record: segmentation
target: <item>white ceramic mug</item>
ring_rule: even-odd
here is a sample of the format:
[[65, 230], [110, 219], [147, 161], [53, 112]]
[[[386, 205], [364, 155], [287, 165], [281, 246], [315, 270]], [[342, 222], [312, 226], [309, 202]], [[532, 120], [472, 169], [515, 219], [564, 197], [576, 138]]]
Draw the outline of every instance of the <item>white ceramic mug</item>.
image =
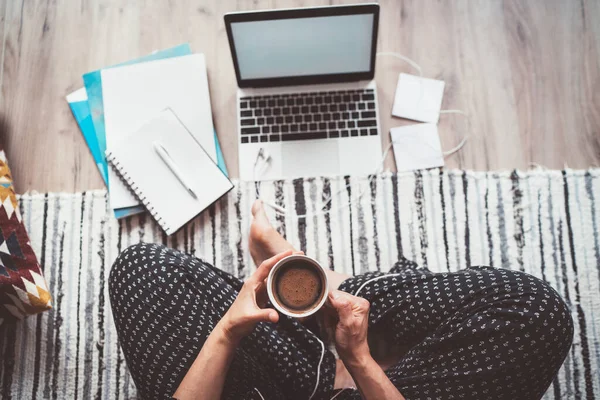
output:
[[[303, 318], [308, 317], [316, 313], [326, 302], [328, 295], [329, 288], [327, 275], [325, 269], [314, 259], [304, 255], [291, 255], [280, 260], [271, 270], [268, 276], [267, 283], [267, 290], [269, 299], [275, 308], [282, 314], [295, 318]], [[310, 309], [305, 311], [297, 311], [291, 310], [279, 303], [273, 291], [274, 277], [280, 268], [293, 261], [302, 261], [315, 267], [315, 269], [319, 271], [320, 276], [322, 277], [323, 291], [322, 297], [316, 305]]]

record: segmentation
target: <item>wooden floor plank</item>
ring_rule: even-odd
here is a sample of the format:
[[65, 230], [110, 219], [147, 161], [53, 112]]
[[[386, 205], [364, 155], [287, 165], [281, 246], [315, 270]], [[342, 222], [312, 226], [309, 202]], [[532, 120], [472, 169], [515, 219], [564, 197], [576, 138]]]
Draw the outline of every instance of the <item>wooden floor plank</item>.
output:
[[546, 2], [529, 2], [507, 1], [505, 5], [505, 18], [510, 44], [510, 63], [512, 71], [517, 110], [519, 114], [519, 133], [525, 140], [524, 150], [529, 161], [556, 168], [567, 166], [574, 168], [583, 168], [597, 164], [600, 151], [600, 124], [597, 92], [600, 82], [599, 60], [592, 31], [587, 27], [580, 9], [582, 3]]
[[[470, 116], [445, 115], [440, 119], [439, 130], [443, 148], [451, 148], [467, 133], [470, 139], [462, 151], [447, 159], [447, 166], [477, 170], [525, 168], [534, 162], [551, 168], [600, 166], [600, 6], [597, 1], [525, 0], [508, 0], [500, 2], [460, 0], [450, 2], [395, 0], [382, 0], [378, 51], [395, 51], [409, 57], [421, 66], [424, 76], [444, 80], [447, 84], [442, 108], [463, 110]], [[181, 0], [177, 1], [143, 0], [132, 2], [97, 0], [74, 2], [44, 2], [21, 0], [0, 0], [0, 28], [3, 58], [0, 62], [0, 118], [4, 123], [6, 148], [18, 191], [70, 191], [100, 188], [103, 184], [64, 98], [66, 94], [82, 86], [81, 75], [85, 72], [144, 55], [155, 50], [190, 41], [193, 50], [206, 54], [215, 124], [229, 170], [235, 178], [238, 169], [235, 110], [236, 83], [223, 20], [223, 13], [238, 10], [350, 3], [355, 1], [296, 0], [218, 1]], [[389, 142], [389, 128], [412, 123], [390, 116], [399, 72], [416, 73], [410, 65], [392, 57], [381, 56], [377, 58], [376, 76], [379, 93], [384, 146]], [[385, 166], [393, 168], [393, 158], [390, 154]]]

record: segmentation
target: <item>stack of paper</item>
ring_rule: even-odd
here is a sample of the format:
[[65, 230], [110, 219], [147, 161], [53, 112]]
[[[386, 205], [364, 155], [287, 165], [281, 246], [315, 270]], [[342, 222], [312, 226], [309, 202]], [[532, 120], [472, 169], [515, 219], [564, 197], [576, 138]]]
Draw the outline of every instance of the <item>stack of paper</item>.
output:
[[227, 175], [223, 157], [212, 121], [205, 60], [202, 54], [192, 54], [188, 43], [170, 49], [159, 51], [147, 56], [121, 64], [88, 73], [83, 75], [84, 87], [68, 95], [67, 100], [110, 194], [110, 201], [116, 217], [120, 218], [146, 211], [145, 209], [118, 178], [113, 173], [106, 163], [106, 150], [134, 131], [155, 114], [166, 108], [170, 108], [178, 115], [197, 141], [207, 152], [223, 172]]
[[[131, 134], [107, 151], [107, 159], [111, 169], [143, 203], [145, 207], [169, 236], [232, 189], [233, 185], [217, 165], [211, 156], [172, 110], [168, 108], [161, 111]], [[107, 131], [110, 131], [109, 125], [107, 117]]]

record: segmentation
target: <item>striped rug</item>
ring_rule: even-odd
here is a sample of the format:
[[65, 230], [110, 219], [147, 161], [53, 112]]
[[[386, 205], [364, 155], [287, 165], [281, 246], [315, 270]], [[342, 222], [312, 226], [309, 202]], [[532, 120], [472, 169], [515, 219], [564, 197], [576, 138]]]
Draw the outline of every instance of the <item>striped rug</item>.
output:
[[262, 197], [298, 214], [314, 213], [321, 209], [323, 201], [331, 197], [330, 213], [298, 219], [271, 214], [277, 228], [299, 248], [335, 270], [356, 274], [372, 270], [386, 271], [401, 254], [434, 271], [454, 271], [472, 265], [489, 265], [528, 272], [549, 282], [564, 298], [571, 308], [575, 326], [574, 345], [557, 378], [546, 395], [547, 399], [592, 399], [600, 394], [600, 170], [487, 173], [435, 170], [401, 175], [384, 174], [373, 179], [352, 177], [330, 179], [322, 178], [254, 184], [238, 183], [235, 190], [172, 237], [166, 237], [146, 214], [119, 222], [110, 216], [106, 191], [65, 194], [38, 194], [21, 196], [20, 207], [34, 247], [44, 268], [54, 299], [54, 310], [15, 324], [4, 324], [0, 329], [0, 399], [69, 398], [127, 399], [135, 396], [135, 389], [119, 349], [107, 294], [106, 283], [111, 264], [123, 248], [140, 241], [159, 242], [195, 254], [240, 277], [248, 276], [254, 269], [247, 248], [247, 234], [250, 221], [250, 207], [259, 190]]

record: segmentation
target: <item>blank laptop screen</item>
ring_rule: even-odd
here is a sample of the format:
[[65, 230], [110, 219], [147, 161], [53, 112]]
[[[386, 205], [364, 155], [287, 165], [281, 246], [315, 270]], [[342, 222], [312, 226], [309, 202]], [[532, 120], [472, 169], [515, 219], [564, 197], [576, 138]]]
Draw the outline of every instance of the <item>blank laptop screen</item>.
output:
[[231, 32], [241, 80], [281, 78], [338, 74], [361, 73], [369, 72], [371, 66], [374, 14], [360, 14], [303, 18], [280, 19], [231, 23]]

